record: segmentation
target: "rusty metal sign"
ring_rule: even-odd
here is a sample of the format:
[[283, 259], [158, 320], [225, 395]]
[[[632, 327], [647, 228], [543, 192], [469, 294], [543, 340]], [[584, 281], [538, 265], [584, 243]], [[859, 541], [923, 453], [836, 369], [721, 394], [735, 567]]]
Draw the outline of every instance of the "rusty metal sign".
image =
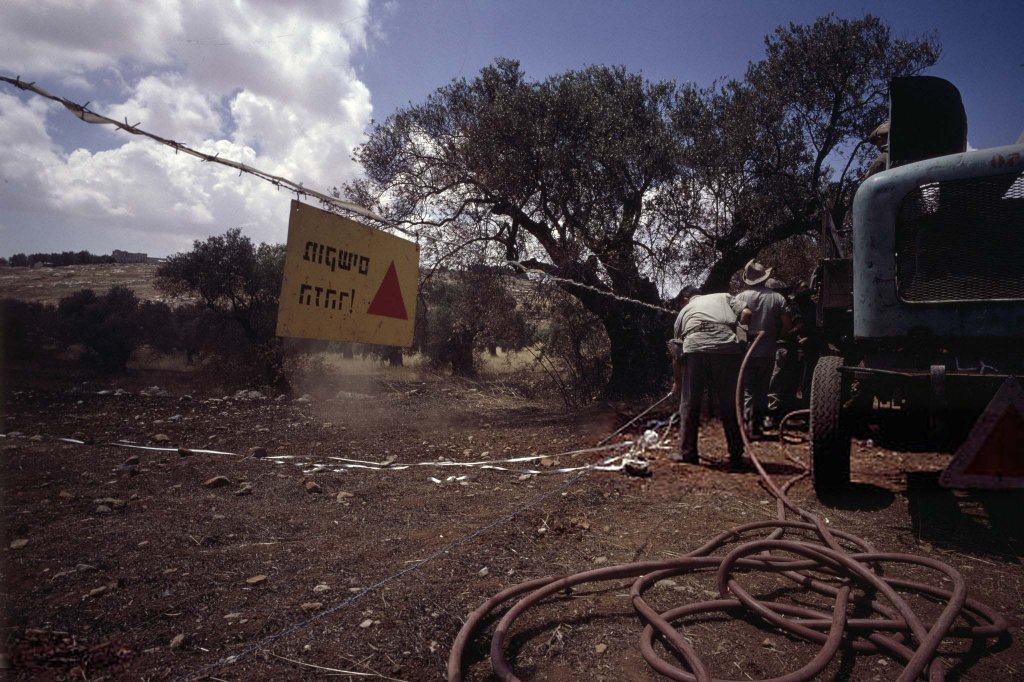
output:
[[1024, 389], [1018, 381], [1011, 377], [1003, 383], [939, 479], [940, 486], [951, 488], [982, 488], [997, 489], [1024, 488], [1024, 453], [1019, 445], [1024, 441]]
[[418, 271], [418, 247], [413, 243], [338, 215], [292, 200], [289, 229], [277, 323], [277, 336], [356, 342], [407, 347], [412, 344]]

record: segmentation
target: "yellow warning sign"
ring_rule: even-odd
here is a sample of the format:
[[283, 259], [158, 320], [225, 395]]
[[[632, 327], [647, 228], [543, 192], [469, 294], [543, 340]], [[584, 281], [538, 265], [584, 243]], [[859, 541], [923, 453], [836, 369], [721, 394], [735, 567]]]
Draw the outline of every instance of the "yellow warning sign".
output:
[[418, 247], [411, 242], [363, 225], [338, 215], [292, 200], [277, 326], [277, 336], [356, 342], [409, 347], [412, 343], [418, 270]]

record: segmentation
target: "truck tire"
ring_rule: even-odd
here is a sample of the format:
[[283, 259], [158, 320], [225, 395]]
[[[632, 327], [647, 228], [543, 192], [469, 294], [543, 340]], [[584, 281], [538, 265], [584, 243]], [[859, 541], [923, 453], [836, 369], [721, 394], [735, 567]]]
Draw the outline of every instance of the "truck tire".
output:
[[848, 421], [843, 414], [843, 377], [838, 370], [843, 364], [843, 358], [836, 356], [823, 356], [818, 361], [813, 372], [810, 401], [811, 474], [816, 493], [821, 494], [847, 486], [850, 481], [850, 464], [851, 448]]

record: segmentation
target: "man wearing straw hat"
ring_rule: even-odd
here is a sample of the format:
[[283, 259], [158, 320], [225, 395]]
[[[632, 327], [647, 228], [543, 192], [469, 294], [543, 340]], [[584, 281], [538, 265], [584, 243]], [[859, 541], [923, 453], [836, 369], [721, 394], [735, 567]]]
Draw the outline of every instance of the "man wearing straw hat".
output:
[[750, 333], [752, 340], [760, 331], [765, 333], [751, 353], [743, 379], [743, 416], [748, 434], [758, 437], [762, 433], [765, 419], [768, 415], [768, 387], [774, 367], [777, 339], [788, 335], [791, 325], [791, 317], [788, 311], [786, 297], [765, 285], [772, 273], [772, 268], [767, 268], [752, 258], [743, 269], [743, 281], [749, 287], [735, 296], [751, 312]]
[[870, 164], [864, 175], [864, 179], [879, 172], [886, 170], [888, 165], [888, 155], [890, 122], [887, 120], [881, 124], [870, 133], [867, 140], [878, 149], [880, 153]]

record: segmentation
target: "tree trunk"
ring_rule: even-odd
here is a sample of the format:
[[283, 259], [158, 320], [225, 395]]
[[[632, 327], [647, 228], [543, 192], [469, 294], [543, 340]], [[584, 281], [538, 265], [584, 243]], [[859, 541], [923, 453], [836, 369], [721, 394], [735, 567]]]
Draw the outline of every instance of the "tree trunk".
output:
[[613, 312], [601, 318], [609, 338], [612, 373], [604, 393], [610, 397], [620, 398], [641, 396], [668, 390], [671, 379], [671, 362], [666, 345], [671, 337], [672, 317], [666, 314], [640, 309]]
[[[606, 396], [616, 398], [637, 397], [668, 390], [671, 379], [671, 363], [666, 344], [671, 338], [674, 314], [596, 293], [590, 289], [562, 283], [562, 288], [576, 299], [602, 322], [609, 340], [612, 372], [604, 392]], [[656, 287], [638, 277], [636, 281], [642, 282], [639, 293], [629, 291], [630, 298], [658, 303]]]
[[453, 374], [458, 376], [473, 377], [477, 374], [474, 361], [474, 334], [467, 332], [454, 332], [450, 338], [450, 356]]
[[704, 293], [712, 293], [729, 292], [731, 280], [734, 273], [745, 265], [758, 252], [747, 250], [741, 250], [737, 248], [725, 252], [719, 260], [715, 262], [709, 271], [702, 288]]

